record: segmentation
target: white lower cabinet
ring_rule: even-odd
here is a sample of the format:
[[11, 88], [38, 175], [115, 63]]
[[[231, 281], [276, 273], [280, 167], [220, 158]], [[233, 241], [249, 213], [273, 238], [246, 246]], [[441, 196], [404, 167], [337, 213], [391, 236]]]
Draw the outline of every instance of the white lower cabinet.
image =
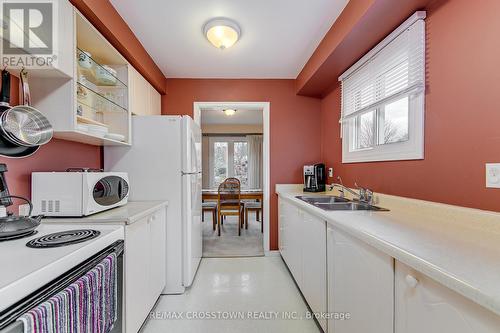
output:
[[396, 307], [395, 322], [395, 333], [441, 333], [445, 332], [462, 333], [487, 333], [500, 332], [500, 317], [486, 309], [418, 272], [401, 263], [396, 260], [395, 291], [395, 303]]
[[279, 237], [280, 241], [280, 251], [283, 258], [298, 285], [302, 286], [302, 271], [301, 267], [302, 263], [301, 242], [301, 226], [300, 224], [301, 214], [299, 209], [293, 205], [285, 201], [280, 200], [280, 217], [279, 221], [280, 231]]
[[302, 231], [299, 235], [302, 239], [302, 283], [301, 290], [309, 305], [312, 311], [318, 315], [317, 319], [323, 330], [327, 332], [327, 321], [324, 315], [327, 311], [327, 280], [326, 235], [326, 222], [307, 213], [302, 213]]
[[325, 332], [334, 333], [439, 333], [447, 332], [462, 333], [500, 333], [500, 317], [490, 311], [426, 276], [408, 267], [369, 245], [332, 226], [321, 219], [304, 212], [291, 202], [279, 198], [279, 248], [282, 256], [312, 311], [319, 313], [328, 313], [328, 321], [318, 317], [319, 323]]
[[394, 278], [394, 259], [362, 242], [340, 231], [329, 226], [327, 231], [328, 283], [328, 313], [339, 317], [330, 319], [328, 323], [328, 333], [388, 333], [393, 332]]
[[[326, 255], [326, 222], [309, 214], [304, 212], [292, 204], [280, 199], [279, 208], [279, 248], [282, 256], [308, 304], [312, 311], [318, 314], [323, 314], [327, 312]], [[320, 316], [318, 321], [325, 332], [327, 323], [325, 319]]]
[[166, 209], [160, 209], [152, 214], [141, 219], [125, 227], [125, 273], [124, 286], [125, 308], [124, 316], [125, 320], [125, 329], [126, 333], [134, 333], [138, 332], [141, 326], [148, 316], [165, 285], [166, 272], [165, 267], [166, 262], [165, 255]]

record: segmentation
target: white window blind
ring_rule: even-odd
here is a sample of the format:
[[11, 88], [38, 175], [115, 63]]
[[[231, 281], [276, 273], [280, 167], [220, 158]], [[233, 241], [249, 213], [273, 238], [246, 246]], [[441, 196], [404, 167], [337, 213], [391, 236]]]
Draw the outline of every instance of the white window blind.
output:
[[425, 87], [425, 24], [423, 19], [418, 19], [396, 36], [391, 36], [391, 41], [383, 40], [385, 45], [372, 54], [368, 54], [355, 65], [356, 69], [350, 69], [340, 77], [342, 93], [341, 117], [340, 122], [342, 123], [351, 118], [373, 110], [381, 105], [405, 96], [422, 92]]

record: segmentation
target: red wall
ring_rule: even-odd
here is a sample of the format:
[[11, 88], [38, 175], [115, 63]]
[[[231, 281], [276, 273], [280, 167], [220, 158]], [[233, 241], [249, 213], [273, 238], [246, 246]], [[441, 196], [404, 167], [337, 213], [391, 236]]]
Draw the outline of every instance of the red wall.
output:
[[500, 9], [500, 0], [484, 0], [479, 3], [468, 0], [438, 1], [427, 12], [426, 26], [427, 62], [425, 126], [425, 160], [347, 164], [341, 164], [341, 142], [339, 136], [340, 90], [337, 85], [330, 94], [323, 99], [321, 104], [322, 142], [322, 156], [327, 163], [335, 168], [336, 175], [341, 175], [347, 185], [353, 185], [355, 181], [378, 192], [452, 204], [489, 210], [500, 211], [500, 189], [485, 189], [485, 162], [500, 162], [500, 110], [498, 100], [500, 85], [500, 71], [498, 67], [500, 56], [500, 46], [498, 34], [500, 27], [498, 16]]
[[[31, 171], [62, 171], [70, 167], [82, 167], [101, 168], [101, 149], [98, 147], [61, 140], [54, 139], [42, 147], [33, 155], [29, 157], [20, 159], [12, 158], [0, 157], [0, 163], [7, 163], [8, 171], [6, 175], [11, 194], [16, 195], [24, 196], [29, 198], [31, 194]], [[19, 101], [18, 95], [19, 81], [16, 77], [12, 77], [11, 84], [11, 105], [17, 105]]]
[[278, 246], [277, 197], [274, 192], [275, 184], [284, 183], [302, 183], [302, 168], [304, 164], [320, 161], [320, 100], [312, 98], [297, 96], [294, 89], [294, 80], [228, 80], [206, 79], [167, 79], [167, 95], [162, 96], [162, 114], [193, 115], [193, 102], [228, 101], [249, 101], [270, 102], [270, 175], [271, 191], [270, 214], [270, 245], [272, 250], [276, 250]]

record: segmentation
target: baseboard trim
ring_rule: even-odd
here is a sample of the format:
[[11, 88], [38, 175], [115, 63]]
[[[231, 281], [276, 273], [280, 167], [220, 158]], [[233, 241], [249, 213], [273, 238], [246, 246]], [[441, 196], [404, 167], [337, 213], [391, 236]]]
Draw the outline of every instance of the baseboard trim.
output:
[[265, 256], [268, 257], [278, 257], [282, 255], [280, 253], [279, 250], [272, 250], [270, 251], [265, 251]]

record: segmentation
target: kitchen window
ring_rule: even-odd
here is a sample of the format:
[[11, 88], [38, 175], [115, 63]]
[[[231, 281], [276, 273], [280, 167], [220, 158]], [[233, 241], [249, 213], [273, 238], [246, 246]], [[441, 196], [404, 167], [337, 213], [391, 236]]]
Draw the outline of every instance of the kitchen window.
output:
[[354, 65], [339, 77], [342, 86], [341, 127], [343, 163], [377, 161], [422, 159], [424, 155], [424, 109], [425, 87], [425, 12], [417, 12]]
[[217, 188], [221, 182], [230, 177], [234, 177], [240, 180], [242, 188], [248, 187], [248, 143], [246, 137], [210, 137], [209, 142], [209, 170], [210, 184], [212, 188]]

